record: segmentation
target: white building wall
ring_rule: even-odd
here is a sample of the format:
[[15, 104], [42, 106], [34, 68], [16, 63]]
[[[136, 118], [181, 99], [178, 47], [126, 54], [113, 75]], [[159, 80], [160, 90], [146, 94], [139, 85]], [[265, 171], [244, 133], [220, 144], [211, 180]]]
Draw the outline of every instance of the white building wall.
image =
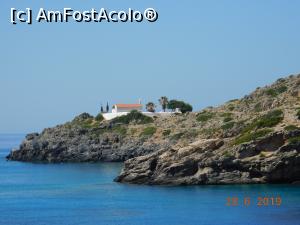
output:
[[[152, 117], [154, 116], [163, 117], [172, 116], [170, 115], [177, 113], [175, 112], [154, 112], [156, 113], [148, 112], [142, 112], [144, 115]], [[130, 112], [119, 112], [115, 113], [104, 113], [103, 116], [105, 119], [106, 120], [111, 120], [115, 118], [121, 116], [126, 115]]]
[[121, 116], [126, 115], [129, 113], [127, 112], [120, 112], [116, 113], [106, 113], [102, 114], [105, 120], [111, 120], [115, 118]]

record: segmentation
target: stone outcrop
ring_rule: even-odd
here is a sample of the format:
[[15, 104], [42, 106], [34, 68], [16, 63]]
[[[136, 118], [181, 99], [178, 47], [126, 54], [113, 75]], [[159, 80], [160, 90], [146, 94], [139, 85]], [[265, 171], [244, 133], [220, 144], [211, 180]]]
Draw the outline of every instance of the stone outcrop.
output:
[[296, 144], [287, 144], [282, 133], [275, 133], [260, 140], [240, 145], [233, 148], [224, 144], [223, 140], [217, 139], [211, 139], [198, 141], [191, 144], [186, 147], [176, 149], [172, 148], [158, 151], [145, 156], [136, 157], [125, 162], [124, 168], [116, 181], [127, 183], [158, 185], [188, 185], [211, 184], [239, 184], [243, 183], [247, 184], [254, 183], [292, 183], [300, 180], [300, 143]]
[[40, 134], [35, 133], [27, 135], [25, 139], [18, 150], [13, 150], [7, 157], [7, 159], [12, 160], [32, 162], [51, 162], [55, 163], [62, 162], [96, 162], [100, 161], [117, 162], [121, 162], [133, 157], [147, 154], [157, 150], [164, 146], [164, 147], [168, 146], [168, 143], [160, 143], [144, 142], [137, 139], [133, 140], [129, 140], [118, 134], [114, 133], [107, 133], [96, 138], [91, 138], [91, 136], [95, 130], [92, 131], [88, 129], [67, 129], [58, 125], [58, 127], [49, 129]]

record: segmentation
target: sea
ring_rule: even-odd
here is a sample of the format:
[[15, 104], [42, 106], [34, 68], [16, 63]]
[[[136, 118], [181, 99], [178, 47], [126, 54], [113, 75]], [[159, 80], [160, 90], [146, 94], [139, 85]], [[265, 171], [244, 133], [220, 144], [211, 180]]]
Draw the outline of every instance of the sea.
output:
[[225, 225], [300, 225], [300, 186], [284, 184], [277, 185], [218, 185], [196, 186], [178, 186], [180, 187], [133, 185], [116, 183], [112, 180], [117, 176], [122, 168], [122, 163], [71, 163], [49, 164], [6, 161], [5, 157], [11, 149], [17, 147], [23, 138], [24, 134], [1, 134], [0, 139], [0, 225], [7, 225], [103, 225], [212, 225], [216, 224]]

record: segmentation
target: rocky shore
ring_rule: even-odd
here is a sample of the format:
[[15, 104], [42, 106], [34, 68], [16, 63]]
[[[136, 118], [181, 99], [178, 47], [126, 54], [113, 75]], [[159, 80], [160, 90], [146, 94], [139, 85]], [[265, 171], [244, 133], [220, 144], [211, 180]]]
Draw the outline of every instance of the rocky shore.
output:
[[295, 136], [300, 136], [300, 131], [295, 132], [281, 133], [274, 133], [259, 140], [233, 147], [226, 145], [222, 139], [216, 139], [200, 140], [182, 148], [172, 148], [159, 151], [143, 156], [131, 159], [125, 162], [125, 166], [120, 176], [114, 179], [119, 182], [140, 184], [161, 185], [188, 185], [211, 184], [235, 184], [266, 183], [292, 183], [300, 180], [300, 143], [286, 143], [289, 138]]
[[75, 118], [72, 122], [52, 128], [47, 128], [41, 133], [34, 133], [26, 135], [25, 139], [17, 150], [12, 150], [10, 154], [7, 157], [8, 160], [12, 160], [30, 162], [45, 162], [49, 163], [70, 162], [97, 162], [101, 161], [114, 162], [122, 162], [128, 159], [138, 156], [145, 155], [164, 147], [168, 147], [168, 142], [162, 142], [158, 143], [152, 142], [147, 142], [139, 138], [126, 137], [124, 134], [121, 134], [122, 130], [119, 131], [119, 126], [115, 126], [109, 123], [102, 123], [101, 126], [92, 127], [77, 125], [93, 117], [85, 113]]
[[76, 162], [125, 161], [123, 170], [116, 180], [123, 183], [178, 185], [255, 183], [291, 183], [300, 181], [300, 75], [292, 75], [286, 78], [279, 79], [271, 85], [260, 88], [240, 99], [235, 99], [217, 107], [209, 107], [199, 112], [174, 115], [167, 117], [160, 117], [150, 118], [137, 112], [109, 121], [104, 121], [101, 115], [94, 117], [86, 113], [81, 114], [68, 123], [45, 129], [40, 133], [28, 134], [18, 149], [14, 150], [7, 156], [8, 160], [55, 163], [62, 162]]

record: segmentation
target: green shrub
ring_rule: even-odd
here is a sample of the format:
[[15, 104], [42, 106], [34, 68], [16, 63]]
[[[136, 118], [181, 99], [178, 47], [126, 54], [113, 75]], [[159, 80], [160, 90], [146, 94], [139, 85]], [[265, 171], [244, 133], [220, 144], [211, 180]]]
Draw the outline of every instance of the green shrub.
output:
[[232, 121], [227, 123], [226, 123], [220, 127], [224, 130], [227, 130], [233, 128], [235, 124], [236, 123]]
[[182, 113], [191, 112], [192, 112], [193, 108], [190, 104], [183, 101], [178, 101], [180, 100], [173, 99], [168, 102], [167, 108], [172, 110], [173, 111], [177, 108], [179, 108], [180, 109]]
[[261, 151], [259, 155], [261, 159], [262, 158], [265, 158], [266, 156], [266, 154], [262, 152]]
[[175, 133], [177, 134], [172, 135], [170, 139], [173, 140], [178, 140], [185, 134], [181, 132], [179, 133]]
[[220, 130], [216, 128], [203, 128], [205, 129], [201, 129], [200, 132], [202, 134], [209, 136], [216, 135], [214, 134]]
[[292, 137], [288, 139], [288, 142], [291, 144], [300, 144], [300, 136], [296, 137]]
[[260, 112], [262, 109], [261, 103], [260, 102], [258, 103], [254, 106], [254, 110], [257, 112]]
[[156, 132], [157, 128], [155, 127], [146, 127], [141, 134], [141, 136], [151, 136]]
[[272, 97], [276, 97], [278, 95], [275, 89], [271, 88], [270, 88], [266, 90], [265, 93], [270, 96]]
[[93, 126], [93, 125], [91, 120], [87, 120], [85, 121], [77, 124], [80, 126], [84, 128], [92, 128], [96, 126]]
[[279, 94], [284, 92], [288, 90], [289, 89], [285, 86], [283, 85], [279, 87], [278, 86], [277, 91]]
[[140, 112], [139, 112], [135, 110], [132, 111], [126, 115], [118, 117], [114, 119], [113, 120], [114, 123], [118, 123], [129, 124], [131, 122], [135, 122], [137, 124], [146, 124], [154, 122], [152, 121], [154, 120], [150, 117], [146, 116]]
[[263, 137], [272, 132], [274, 130], [270, 129], [263, 129], [253, 132], [250, 133], [250, 132], [245, 133], [238, 137], [234, 140], [234, 145], [242, 144], [243, 143], [252, 141], [257, 139], [258, 138]]
[[99, 124], [98, 123], [94, 123], [94, 121], [93, 117], [88, 117], [90, 118], [84, 119], [73, 120], [71, 124], [69, 125], [77, 126], [88, 129], [90, 128], [94, 128], [98, 127]]
[[128, 130], [124, 127], [120, 126], [117, 126], [113, 128], [113, 132], [114, 131], [120, 134], [121, 135], [126, 135], [127, 131]]
[[244, 129], [242, 133], [244, 133], [257, 129], [269, 127], [272, 127], [276, 125], [282, 121], [283, 119], [283, 114], [282, 110], [273, 110], [275, 111], [271, 111], [266, 114], [262, 116], [261, 116], [255, 120]]
[[73, 122], [83, 121], [89, 119], [93, 119], [93, 115], [92, 117], [89, 113], [84, 112], [86, 113], [83, 113], [75, 117], [72, 121]]
[[226, 150], [226, 151], [223, 152], [223, 156], [226, 156], [224, 157], [229, 158], [233, 156], [231, 153]]
[[234, 119], [230, 117], [225, 117], [223, 120], [224, 124], [225, 123], [230, 121]]
[[104, 120], [104, 118], [102, 114], [103, 113], [99, 113], [95, 118], [96, 121], [100, 122]]
[[300, 121], [300, 110], [298, 110], [296, 114], [297, 117]]
[[171, 130], [169, 129], [165, 130], [164, 130], [162, 134], [164, 135], [162, 136], [169, 136], [171, 132]]
[[289, 125], [285, 127], [284, 130], [289, 131], [299, 130], [300, 128], [294, 125]]
[[226, 113], [221, 113], [220, 116], [223, 117], [230, 117], [234, 114], [230, 112], [224, 112]]
[[231, 112], [232, 111], [235, 109], [235, 106], [231, 105], [229, 105], [228, 108]]
[[214, 117], [214, 113], [210, 112], [202, 111], [204, 112], [199, 113], [197, 116], [197, 121], [201, 122], [205, 122], [213, 118]]
[[283, 111], [281, 110], [274, 110], [260, 117], [255, 123], [255, 124], [257, 128], [272, 127], [276, 125], [282, 121], [283, 119]]
[[274, 88], [270, 88], [265, 91], [266, 94], [272, 97], [275, 97], [280, 94], [286, 91], [287, 91], [288, 88], [284, 85], [281, 85], [281, 86]]
[[136, 128], [131, 128], [130, 131], [131, 136], [132, 135], [136, 134], [137, 130]]
[[281, 83], [285, 81], [285, 79], [283, 78], [278, 78], [276, 82]]

